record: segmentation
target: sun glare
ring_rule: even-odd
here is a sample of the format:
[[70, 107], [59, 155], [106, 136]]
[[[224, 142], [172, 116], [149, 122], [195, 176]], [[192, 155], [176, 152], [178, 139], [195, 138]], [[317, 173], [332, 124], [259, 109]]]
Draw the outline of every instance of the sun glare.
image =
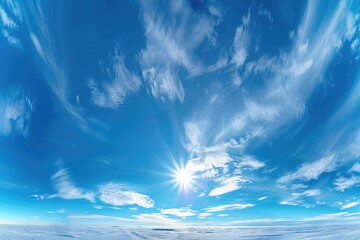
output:
[[173, 176], [174, 180], [173, 180], [178, 187], [180, 187], [180, 189], [185, 190], [189, 189], [193, 185], [194, 177], [191, 172], [184, 168], [178, 168], [173, 172]]

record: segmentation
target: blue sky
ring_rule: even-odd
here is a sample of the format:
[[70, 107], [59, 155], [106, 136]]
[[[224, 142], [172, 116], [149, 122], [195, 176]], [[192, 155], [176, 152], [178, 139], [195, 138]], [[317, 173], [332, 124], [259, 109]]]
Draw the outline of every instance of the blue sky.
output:
[[130, 226], [169, 225], [235, 225], [335, 221], [348, 222], [360, 220], [360, 94], [360, 26], [360, 5], [357, 1], [185, 1], [25, 1], [2, 0], [0, 7], [0, 115], [0, 223], [78, 224], [116, 224]]

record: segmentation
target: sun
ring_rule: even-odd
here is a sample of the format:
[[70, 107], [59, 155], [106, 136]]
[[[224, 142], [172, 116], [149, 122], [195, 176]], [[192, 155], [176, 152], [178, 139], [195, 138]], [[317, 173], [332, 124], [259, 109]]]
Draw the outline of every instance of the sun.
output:
[[183, 167], [176, 167], [176, 168], [173, 172], [172, 176], [173, 178], [173, 182], [175, 182], [175, 185], [179, 187], [182, 190], [186, 190], [190, 189], [193, 185], [194, 181], [194, 177], [191, 171], [190, 171]]
[[192, 176], [190, 172], [184, 169], [181, 169], [175, 173], [175, 179], [178, 184], [182, 187], [187, 187], [191, 186], [192, 178]]

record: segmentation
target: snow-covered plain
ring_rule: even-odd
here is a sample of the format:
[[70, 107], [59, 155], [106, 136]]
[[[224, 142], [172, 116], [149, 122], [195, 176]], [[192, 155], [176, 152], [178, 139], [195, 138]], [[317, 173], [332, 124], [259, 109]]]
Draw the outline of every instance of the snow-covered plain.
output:
[[223, 240], [228, 239], [314, 239], [320, 240], [325, 239], [337, 239], [335, 240], [345, 239], [349, 240], [354, 239], [360, 239], [360, 225], [328, 225], [306, 226], [284, 226], [244, 227], [219, 228], [215, 227], [197, 227], [172, 229], [166, 228], [134, 228], [110, 227], [85, 227], [59, 226], [5, 225], [0, 225], [0, 239], [3, 240], [13, 239], [20, 240], [44, 239], [48, 240], [59, 239], [84, 239], [89, 240], [94, 239], [98, 240], [115, 239], [125, 240], [128, 239], [199, 239], [219, 239]]

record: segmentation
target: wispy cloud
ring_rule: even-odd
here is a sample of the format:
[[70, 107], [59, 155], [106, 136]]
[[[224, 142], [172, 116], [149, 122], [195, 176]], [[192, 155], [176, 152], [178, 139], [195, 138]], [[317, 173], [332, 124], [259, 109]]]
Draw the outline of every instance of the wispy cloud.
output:
[[303, 221], [338, 221], [342, 222], [347, 221], [351, 221], [356, 220], [357, 222], [360, 218], [360, 214], [358, 213], [339, 212], [339, 213], [322, 214], [322, 215], [311, 217], [300, 219]]
[[19, 48], [22, 46], [20, 41], [18, 37], [16, 37], [17, 32], [19, 28], [17, 21], [22, 21], [21, 17], [17, 3], [11, 1], [7, 1], [5, 4], [12, 14], [14, 18], [10, 17], [7, 11], [2, 7], [0, 7], [0, 18], [2, 26], [2, 34], [5, 39], [7, 39], [8, 43]]
[[0, 136], [7, 136], [13, 133], [23, 135], [21, 136], [28, 137], [28, 130], [29, 122], [34, 105], [34, 101], [32, 100], [19, 90], [15, 89], [8, 89], [11, 91], [1, 93], [3, 97], [0, 97], [0, 113], [2, 117], [0, 119]]
[[348, 203], [341, 207], [341, 209], [346, 209], [355, 207], [360, 204], [360, 201], [354, 201], [356, 202], [352, 202]]
[[96, 214], [84, 215], [70, 214], [68, 217], [73, 220], [97, 220], [95, 221], [101, 220], [114, 221], [131, 222], [136, 220], [129, 218], [124, 218], [115, 216], [101, 215]]
[[256, 205], [254, 204], [230, 204], [226, 205], [222, 205], [214, 207], [205, 208], [204, 210], [209, 213], [216, 212], [232, 210], [239, 210], [252, 207]]
[[304, 203], [303, 197], [315, 197], [320, 195], [321, 193], [322, 192], [318, 189], [315, 189], [311, 190], [307, 190], [303, 192], [299, 193], [292, 193], [290, 197], [289, 197], [285, 200], [281, 201], [280, 204], [285, 205], [290, 205], [294, 206], [296, 205], [303, 204], [303, 206], [308, 207], [312, 206], [312, 205]]
[[258, 10], [258, 14], [259, 16], [263, 16], [267, 18], [271, 24], [272, 24], [274, 20], [271, 14], [271, 12], [262, 5], [261, 5]]
[[224, 178], [220, 180], [220, 186], [215, 188], [214, 189], [210, 191], [209, 196], [217, 196], [225, 194], [231, 192], [235, 191], [241, 188], [243, 186], [240, 184], [245, 183], [249, 181], [238, 176], [234, 176], [228, 178], [224, 177]]
[[[137, 205], [146, 208], [150, 208], [154, 207], [154, 202], [149, 196], [133, 191], [130, 187], [125, 184], [109, 183], [101, 185], [95, 190], [90, 191], [82, 188], [77, 187], [69, 174], [67, 169], [62, 168], [53, 175], [50, 179], [53, 184], [55, 189], [57, 192], [54, 194], [49, 195], [45, 194], [31, 194], [32, 197], [38, 200], [42, 200], [54, 198], [60, 198], [69, 200], [78, 199], [84, 199], [94, 203], [99, 201], [113, 206], [133, 205]], [[105, 207], [97, 205], [92, 205], [97, 209], [102, 209]]]
[[154, 213], [146, 214], [148, 213], [145, 213], [141, 214], [132, 216], [136, 219], [136, 222], [146, 225], [155, 226], [163, 225], [170, 226], [180, 226], [185, 224], [183, 222], [179, 220], [173, 219], [167, 216], [160, 213]]
[[358, 176], [352, 176], [348, 178], [344, 177], [340, 177], [336, 179], [334, 183], [335, 187], [336, 190], [341, 191], [345, 191], [345, 190], [360, 184], [360, 177]]
[[358, 162], [356, 162], [356, 164], [355, 162], [350, 170], [352, 172], [359, 172], [360, 174], [360, 163]]
[[3, 8], [0, 7], [0, 17], [2, 21], [2, 24], [6, 27], [8, 27], [12, 29], [16, 29], [18, 27], [16, 23], [15, 24], [14, 20], [9, 17]]
[[274, 223], [287, 224], [301, 223], [312, 222], [338, 222], [342, 223], [347, 222], [357, 222], [360, 218], [360, 213], [359, 213], [337, 212], [339, 213], [333, 213], [323, 214], [315, 216], [303, 218], [296, 219], [294, 218], [280, 218], [260, 219], [238, 220], [232, 222], [228, 225], [242, 225], [255, 224], [268, 225], [266, 224], [273, 225]]
[[[53, 97], [55, 109], [59, 112], [58, 116], [66, 121], [80, 128], [83, 132], [96, 137], [101, 137], [102, 127], [98, 120], [91, 118], [85, 117], [84, 110], [78, 103], [74, 105], [76, 97], [70, 90], [69, 84], [69, 74], [68, 67], [65, 60], [64, 52], [63, 36], [59, 34], [56, 30], [59, 26], [60, 22], [55, 23], [51, 26], [48, 20], [50, 12], [46, 10], [47, 5], [41, 2], [24, 2], [21, 9], [23, 10], [24, 20], [28, 30], [30, 38], [32, 44], [29, 45], [34, 52], [33, 56], [36, 64], [39, 68], [43, 76], [51, 91], [51, 96]], [[60, 11], [53, 14], [61, 14]]]
[[308, 181], [313, 179], [317, 179], [321, 174], [334, 171], [337, 167], [337, 156], [333, 155], [330, 155], [312, 162], [305, 163], [298, 169], [294, 172], [284, 176], [279, 179], [280, 182], [286, 182], [295, 180], [299, 180]]
[[186, 148], [194, 158], [188, 160], [185, 167], [186, 169], [194, 174], [199, 174], [202, 178], [211, 180], [215, 183], [216, 187], [209, 192], [208, 196], [217, 196], [238, 190], [246, 183], [250, 181], [239, 175], [245, 171], [253, 171], [261, 168], [265, 166], [265, 164], [254, 157], [249, 155], [231, 156], [230, 151], [241, 151], [245, 141], [237, 141], [232, 139], [228, 142], [222, 143], [212, 146], [207, 147], [203, 145], [204, 140], [204, 136], [203, 134], [206, 128], [206, 122], [201, 125], [191, 122], [186, 122], [184, 125], [185, 132], [187, 139]]
[[[185, 93], [179, 74], [179, 70], [183, 69], [189, 74], [195, 74], [207, 70], [202, 65], [200, 61], [196, 59], [193, 53], [199, 46], [202, 42], [207, 42], [212, 46], [216, 41], [216, 33], [214, 29], [221, 21], [221, 11], [214, 6], [211, 6], [210, 14], [195, 12], [187, 2], [172, 1], [164, 8], [168, 11], [162, 12], [156, 6], [149, 1], [141, 1], [142, 17], [145, 30], [146, 46], [141, 52], [140, 57], [140, 62], [142, 69], [142, 74], [145, 81], [151, 94], [155, 97], [165, 101], [166, 99], [184, 101]], [[177, 18], [180, 14], [182, 18]]]
[[47, 213], [52, 214], [63, 214], [67, 211], [64, 209], [58, 209], [60, 210], [51, 211], [47, 211]]
[[51, 177], [51, 181], [52, 181], [57, 192], [58, 193], [50, 195], [46, 198], [54, 198], [56, 197], [64, 199], [85, 199], [89, 201], [94, 202], [95, 200], [95, 194], [92, 192], [76, 187], [71, 179], [71, 178], [66, 169], [61, 169]]
[[98, 196], [99, 200], [105, 203], [110, 204], [116, 206], [128, 205], [132, 205], [135, 204], [145, 208], [151, 208], [154, 206], [154, 202], [151, 198], [146, 195], [135, 192], [131, 190], [125, 185], [112, 183], [108, 183], [99, 187], [98, 194]]
[[109, 79], [101, 84], [97, 83], [95, 80], [91, 79], [88, 82], [88, 86], [91, 90], [92, 102], [97, 106], [107, 108], [111, 108], [115, 109], [126, 102], [129, 96], [136, 93], [141, 87], [141, 82], [138, 76], [133, 73], [129, 71], [125, 64], [124, 57], [119, 51], [118, 47], [115, 47], [115, 51], [113, 55], [110, 56], [110, 67], [106, 67], [107, 63], [102, 64], [104, 68], [103, 72], [108, 75], [105, 77]]
[[160, 209], [160, 213], [166, 215], [172, 215], [178, 217], [184, 218], [197, 215], [196, 214], [196, 211], [186, 208], [172, 208], [168, 209]]
[[203, 213], [199, 213], [198, 218], [202, 219], [208, 217], [212, 215], [212, 213], [208, 213], [207, 212]]
[[237, 67], [239, 67], [243, 65], [245, 61], [248, 56], [248, 48], [250, 44], [250, 37], [247, 28], [248, 23], [250, 20], [250, 11], [248, 15], [243, 17], [243, 22], [236, 30], [234, 39], [233, 44], [233, 54], [232, 63]]
[[132, 217], [126, 218], [116, 216], [106, 215], [102, 215], [94, 214], [84, 215], [70, 214], [69, 217], [71, 220], [80, 221], [86, 221], [84, 222], [94, 221], [98, 223], [99, 221], [117, 223], [115, 222], [120, 222], [121, 224], [128, 225], [139, 224], [137, 225], [156, 226], [179, 226], [183, 225], [183, 222], [179, 220], [173, 219], [167, 216], [160, 213], [142, 213], [144, 214], [133, 215]]

